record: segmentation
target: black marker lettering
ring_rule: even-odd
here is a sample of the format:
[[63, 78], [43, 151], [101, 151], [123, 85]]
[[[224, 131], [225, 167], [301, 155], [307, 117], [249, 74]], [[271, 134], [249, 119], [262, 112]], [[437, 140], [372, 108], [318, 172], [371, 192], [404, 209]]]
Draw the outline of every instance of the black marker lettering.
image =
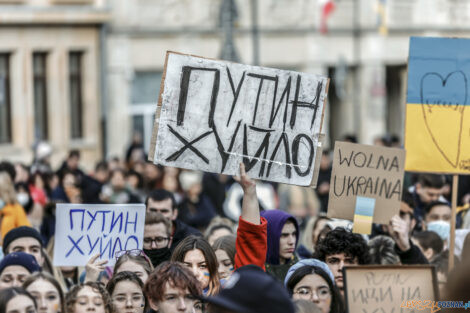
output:
[[198, 137], [190, 142], [183, 137], [179, 134], [169, 125], [168, 124], [169, 129], [184, 145], [182, 148], [171, 155], [167, 158], [166, 157], [166, 161], [176, 161], [183, 153], [186, 149], [190, 149], [192, 151], [199, 157], [207, 164], [209, 164], [209, 160], [197, 149], [193, 146], [194, 144], [202, 139], [212, 133], [212, 131], [207, 132]]
[[[308, 136], [304, 134], [299, 134], [294, 138], [292, 148], [292, 155], [294, 167], [295, 170], [299, 176], [304, 177], [308, 175], [310, 171], [314, 157], [314, 147], [313, 140]], [[306, 170], [302, 172], [300, 168], [298, 163], [299, 149], [299, 145], [302, 138], [306, 139], [307, 142], [309, 146], [309, 156], [308, 165]]]
[[177, 118], [177, 126], [183, 125], [184, 118], [189, 88], [190, 76], [192, 71], [210, 71], [214, 72], [214, 80], [212, 88], [212, 93], [210, 103], [210, 111], [208, 119], [208, 124], [211, 129], [213, 125], [214, 115], [216, 105], [220, 82], [220, 70], [213, 68], [202, 68], [186, 66], [183, 66], [182, 71], [182, 75], [180, 85], [180, 91], [178, 107]]
[[229, 116], [227, 122], [226, 126], [228, 127], [231, 120], [232, 115], [234, 111], [235, 106], [238, 99], [239, 94], [244, 80], [245, 78], [245, 74], [246, 72], [244, 70], [242, 77], [239, 82], [236, 91], [235, 89], [232, 77], [229, 69], [227, 65], [226, 69], [232, 91], [234, 95], [234, 100], [233, 100]]
[[274, 81], [275, 83], [275, 90], [273, 100], [273, 107], [275, 104], [276, 94], [277, 90], [278, 80], [278, 76], [270, 76], [257, 74], [253, 73], [249, 73], [248, 76], [261, 79], [260, 80], [260, 82], [257, 95], [254, 112], [253, 116], [252, 125], [255, 125], [256, 118], [258, 107], [261, 90], [263, 85], [263, 81], [266, 79], [267, 80]]

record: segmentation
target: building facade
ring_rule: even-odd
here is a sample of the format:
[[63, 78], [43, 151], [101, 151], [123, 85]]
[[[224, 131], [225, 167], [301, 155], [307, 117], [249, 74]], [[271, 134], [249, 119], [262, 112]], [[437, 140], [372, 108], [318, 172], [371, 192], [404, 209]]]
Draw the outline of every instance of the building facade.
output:
[[[326, 75], [331, 78], [328, 103], [324, 123], [328, 146], [333, 147], [332, 143], [347, 134], [356, 134], [361, 142], [371, 144], [374, 139], [385, 134], [395, 134], [403, 139], [406, 90], [406, 68], [410, 36], [470, 36], [470, 2], [462, 0], [387, 0], [381, 11], [376, 0], [346, 0], [336, 1], [336, 8], [327, 20], [328, 32], [320, 32], [322, 13], [321, 0], [235, 0], [235, 18], [233, 26], [233, 41], [240, 63], [253, 64], [256, 59], [256, 42], [253, 38], [253, 25], [257, 25], [259, 65]], [[108, 141], [109, 153], [121, 156], [133, 132], [117, 131], [113, 127], [138, 131], [143, 134], [145, 146], [148, 147], [166, 51], [169, 50], [212, 58], [220, 58], [226, 32], [221, 22], [221, 8], [227, 0], [154, 0], [123, 1], [113, 0], [111, 6], [113, 16], [108, 35], [108, 76], [110, 108], [109, 113]], [[386, 34], [379, 28], [385, 26]]]
[[[372, 143], [375, 138], [386, 133], [395, 134], [403, 139], [406, 90], [406, 68], [410, 36], [470, 36], [470, 2], [465, 0], [338, 0], [334, 10], [327, 20], [328, 32], [321, 33], [322, 8], [320, 0], [0, 0], [0, 157], [28, 162], [32, 159], [31, 146], [39, 140], [48, 140], [54, 148], [54, 164], [64, 158], [68, 150], [76, 148], [82, 151], [84, 165], [90, 167], [103, 157], [123, 156], [134, 132], [142, 134], [145, 147], [149, 148], [166, 51], [175, 51], [211, 58], [220, 58], [232, 45], [238, 62], [326, 75], [331, 79], [324, 125], [328, 147], [347, 134], [356, 134], [362, 143]], [[229, 16], [231, 26], [226, 26], [227, 8], [231, 9]], [[379, 2], [385, 4], [381, 11], [378, 6]]]
[[102, 156], [101, 115], [101, 77], [100, 72], [102, 37], [102, 26], [110, 18], [104, 0], [1, 0], [0, 5], [0, 158], [30, 164], [33, 158], [33, 146], [40, 141], [47, 141], [53, 147], [52, 164], [56, 167], [71, 149], [78, 149], [82, 153], [83, 164], [92, 164]]

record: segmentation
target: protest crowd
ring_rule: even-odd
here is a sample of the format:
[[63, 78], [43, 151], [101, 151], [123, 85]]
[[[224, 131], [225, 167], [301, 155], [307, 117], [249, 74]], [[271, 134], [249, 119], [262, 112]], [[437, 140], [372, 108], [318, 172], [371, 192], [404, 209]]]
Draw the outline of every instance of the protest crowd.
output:
[[[59, 169], [53, 169], [49, 163], [52, 151], [45, 142], [37, 146], [32, 164], [0, 162], [0, 218], [2, 255], [0, 263], [0, 312], [79, 313], [83, 312], [130, 313], [157, 312], [162, 313], [191, 312], [284, 313], [303, 312], [342, 313], [346, 311], [344, 293], [343, 267], [358, 265], [413, 265], [432, 264], [436, 268], [441, 300], [469, 300], [468, 285], [470, 281], [470, 214], [466, 214], [469, 208], [470, 188], [463, 176], [459, 188], [459, 211], [457, 222], [455, 251], [449, 251], [450, 220], [451, 216], [449, 178], [443, 175], [406, 173], [399, 213], [386, 224], [374, 224], [371, 236], [352, 233], [350, 221], [330, 218], [326, 216], [331, 170], [331, 152], [323, 151], [317, 189], [256, 181], [249, 178], [242, 162], [239, 176], [233, 177], [154, 165], [146, 160], [142, 145], [137, 142], [131, 145], [123, 159], [117, 157], [97, 163], [93, 172], [87, 174], [81, 169], [79, 151], [71, 151]], [[110, 266], [96, 254], [82, 267], [53, 266], [55, 211], [58, 203], [87, 204], [111, 204], [144, 203], [146, 208], [143, 249], [115, 251], [115, 266]], [[377, 140], [377, 145], [400, 146], [399, 142], [388, 136]], [[448, 272], [449, 253], [455, 253], [455, 271]], [[344, 140], [355, 141], [354, 135]]]

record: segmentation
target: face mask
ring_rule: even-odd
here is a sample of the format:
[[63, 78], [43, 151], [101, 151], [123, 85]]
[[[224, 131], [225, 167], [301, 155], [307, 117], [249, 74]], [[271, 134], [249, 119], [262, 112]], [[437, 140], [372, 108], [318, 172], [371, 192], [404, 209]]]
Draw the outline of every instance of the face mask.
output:
[[18, 193], [17, 196], [17, 200], [20, 205], [24, 207], [28, 204], [29, 200], [29, 195], [26, 193]]
[[445, 221], [440, 220], [438, 221], [434, 221], [427, 224], [427, 230], [432, 231], [433, 231], [439, 235], [443, 240], [447, 240], [449, 236], [450, 232], [450, 223]]
[[165, 261], [169, 261], [171, 256], [171, 254], [170, 250], [167, 246], [166, 248], [155, 249], [151, 249], [149, 250], [145, 249], [143, 250], [144, 252], [148, 257], [152, 263], [153, 266], [155, 267]]
[[0, 198], [0, 211], [3, 209], [6, 204], [5, 203], [2, 198], [1, 200]]

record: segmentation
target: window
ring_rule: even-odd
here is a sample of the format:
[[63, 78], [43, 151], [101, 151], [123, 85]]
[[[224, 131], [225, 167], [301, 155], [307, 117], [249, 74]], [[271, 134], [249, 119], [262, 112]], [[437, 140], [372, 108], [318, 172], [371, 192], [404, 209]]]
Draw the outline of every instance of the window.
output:
[[11, 142], [11, 111], [9, 83], [9, 54], [3, 53], [0, 56], [0, 143], [7, 143]]
[[47, 87], [46, 64], [47, 54], [42, 52], [33, 53], [33, 77], [34, 99], [34, 123], [35, 140], [48, 140], [48, 119], [47, 96]]
[[132, 129], [134, 133], [138, 133], [142, 136], [145, 150], [148, 151], [151, 139], [156, 107], [160, 91], [160, 87], [162, 76], [162, 71], [137, 71], [132, 82], [130, 111], [132, 118]]
[[133, 104], [156, 104], [158, 100], [162, 75], [162, 72], [142, 71], [136, 72], [132, 83], [131, 102]]
[[71, 121], [71, 137], [74, 139], [83, 137], [83, 119], [82, 86], [82, 67], [81, 65], [83, 52], [69, 52], [69, 85]]

